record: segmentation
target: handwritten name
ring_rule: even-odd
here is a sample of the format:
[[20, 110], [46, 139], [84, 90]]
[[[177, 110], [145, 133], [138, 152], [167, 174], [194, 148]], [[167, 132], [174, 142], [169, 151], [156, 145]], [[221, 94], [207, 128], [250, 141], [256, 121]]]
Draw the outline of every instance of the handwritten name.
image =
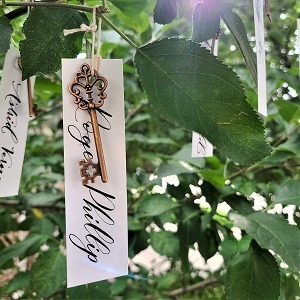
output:
[[[5, 101], [8, 101], [8, 108], [6, 113], [6, 117], [4, 121], [5, 123], [1, 128], [1, 132], [4, 134], [8, 134], [14, 144], [18, 144], [18, 138], [16, 132], [18, 116], [18, 106], [21, 102], [18, 91], [21, 84], [14, 81], [13, 80], [12, 85], [14, 93], [10, 93], [5, 96]], [[0, 181], [2, 180], [2, 176], [4, 172], [5, 167], [11, 168], [13, 164], [13, 155], [15, 152], [13, 147], [10, 148], [2, 146], [0, 149]]]
[[[115, 197], [105, 192], [90, 186], [86, 185], [82, 187], [88, 190], [89, 197], [82, 199], [83, 203], [82, 208], [86, 221], [83, 225], [86, 234], [82, 238], [73, 233], [68, 236], [73, 245], [77, 247], [81, 251], [86, 254], [88, 259], [92, 262], [97, 263], [99, 259], [99, 254], [109, 254], [111, 250], [111, 246], [114, 242], [114, 238], [108, 233], [109, 229], [115, 224], [111, 214], [115, 209], [115, 205], [113, 201]], [[81, 124], [81, 126], [70, 124], [67, 129], [71, 137], [83, 147], [83, 157], [86, 159], [90, 158], [93, 159], [93, 149], [91, 146], [91, 136], [93, 133], [92, 125], [90, 121]], [[97, 125], [105, 130], [111, 130], [111, 126], [109, 118], [113, 116], [99, 107], [97, 110], [100, 121]], [[75, 115], [75, 120], [78, 123], [76, 110]]]
[[87, 254], [87, 257], [90, 261], [95, 263], [98, 262], [98, 255], [101, 251], [102, 254], [110, 254], [110, 246], [114, 243], [114, 239], [107, 231], [104, 227], [114, 226], [115, 222], [110, 215], [111, 212], [115, 210], [115, 206], [112, 200], [116, 200], [114, 196], [106, 193], [93, 187], [87, 185], [83, 188], [87, 188], [89, 193], [89, 199], [83, 198], [84, 205], [83, 206], [84, 216], [87, 221], [84, 225], [85, 230], [86, 234], [83, 239], [74, 234], [69, 234], [69, 238], [73, 245], [74, 245], [80, 250]]

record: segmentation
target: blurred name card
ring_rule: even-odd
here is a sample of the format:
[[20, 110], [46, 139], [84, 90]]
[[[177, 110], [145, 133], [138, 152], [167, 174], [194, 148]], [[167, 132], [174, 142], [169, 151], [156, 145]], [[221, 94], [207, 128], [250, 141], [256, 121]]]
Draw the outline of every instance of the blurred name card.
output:
[[264, 27], [263, 6], [264, 0], [253, 0], [254, 13], [255, 33], [256, 44], [257, 64], [257, 75], [258, 97], [258, 112], [264, 116], [267, 116], [267, 97], [266, 74], [265, 50]]
[[192, 157], [212, 157], [213, 155], [213, 146], [208, 140], [198, 133], [194, 132], [193, 131], [192, 140]]
[[29, 116], [28, 97], [27, 82], [22, 80], [22, 72], [18, 65], [18, 60], [20, 56], [18, 50], [14, 48], [10, 48], [6, 55], [3, 72], [3, 76], [0, 85], [0, 197], [5, 197], [18, 195], [25, 150], [28, 127]]
[[[107, 97], [101, 107], [96, 110], [98, 127], [100, 132], [108, 177], [108, 181], [104, 184], [100, 177], [96, 177], [94, 183], [90, 181], [83, 186], [78, 161], [82, 159], [91, 158], [97, 161], [93, 127], [91, 121], [91, 111], [82, 109], [74, 103], [74, 98], [69, 89], [69, 85], [74, 81], [74, 77], [84, 64], [90, 64], [90, 60], [74, 59], [62, 59], [62, 66], [64, 138], [65, 180], [66, 220], [67, 270], [67, 286], [72, 287], [128, 274], [128, 247], [127, 224], [127, 200], [126, 177], [124, 99], [123, 76], [123, 60], [102, 60], [100, 74], [107, 79], [108, 84], [105, 90]], [[99, 92], [95, 86], [92, 93], [95, 100]]]

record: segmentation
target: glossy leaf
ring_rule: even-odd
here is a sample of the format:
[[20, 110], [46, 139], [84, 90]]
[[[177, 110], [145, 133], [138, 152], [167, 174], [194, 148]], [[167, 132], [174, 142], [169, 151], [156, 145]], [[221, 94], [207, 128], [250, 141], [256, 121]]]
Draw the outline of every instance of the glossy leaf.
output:
[[257, 84], [257, 68], [256, 57], [250, 44], [247, 37], [247, 33], [245, 27], [241, 18], [237, 14], [233, 12], [229, 4], [224, 1], [226, 0], [219, 0], [219, 7], [220, 15], [223, 20], [230, 31], [233, 35], [235, 39], [237, 44], [241, 51], [248, 69], [252, 77], [255, 84]]
[[258, 299], [263, 300], [278, 299], [280, 292], [280, 281], [279, 268], [273, 256], [268, 251], [260, 249], [254, 242], [247, 252], [241, 252], [234, 255], [227, 264], [228, 267], [225, 280], [225, 287], [227, 299], [232, 300], [256, 300]]
[[285, 219], [278, 215], [272, 215], [261, 212], [254, 213], [247, 216], [243, 216], [235, 213], [230, 214], [230, 219], [233, 221], [234, 225], [245, 231], [263, 248], [268, 250], [270, 249], [277, 253], [285, 263], [289, 265], [290, 268], [296, 272], [300, 272], [300, 253], [299, 240], [295, 237], [299, 237], [300, 231], [296, 226], [290, 225], [288, 223]]
[[221, 249], [220, 253], [223, 257], [226, 264], [231, 258], [231, 257], [237, 253], [240, 253], [248, 251], [250, 244], [252, 240], [248, 235], [244, 235], [241, 240], [238, 240], [232, 237], [228, 238], [225, 240], [220, 244], [221, 248]]
[[36, 7], [31, 11], [29, 16], [24, 24], [23, 31], [26, 37], [26, 39], [20, 43], [20, 48], [23, 72], [23, 80], [38, 73], [47, 74], [55, 72], [61, 67], [61, 58], [75, 58], [82, 48], [82, 41], [83, 33], [77, 33], [64, 36], [63, 29], [70, 29], [79, 28], [82, 23], [88, 24], [86, 16], [74, 10], [64, 8], [46, 7]]
[[13, 33], [13, 28], [8, 19], [4, 16], [3, 16], [1, 17], [0, 18], [0, 34], [1, 32], [0, 39], [0, 53], [6, 53], [8, 50], [10, 46], [10, 42], [12, 31]]
[[124, 0], [109, 0], [112, 4], [119, 8], [125, 15], [130, 16], [134, 16], [142, 12], [144, 9], [146, 5], [146, 1], [142, 0], [130, 0], [132, 1]]
[[278, 100], [274, 102], [275, 105], [278, 109], [280, 114], [283, 118], [286, 121], [293, 124], [297, 125], [300, 117], [300, 106], [298, 103], [294, 103], [289, 101], [283, 100]]
[[218, 0], [204, 1], [206, 2], [197, 3], [194, 9], [193, 14], [193, 29], [192, 40], [199, 43], [206, 41], [213, 38], [217, 33], [220, 27], [220, 18], [218, 6]]
[[278, 203], [284, 204], [286, 205], [291, 204], [295, 205], [300, 206], [300, 184], [298, 180], [291, 180], [278, 187], [276, 192], [275, 195], [275, 202]]
[[254, 212], [253, 207], [252, 209], [253, 204], [248, 200], [245, 197], [236, 195], [231, 195], [226, 197], [225, 196], [224, 200], [232, 209], [242, 215], [248, 215]]
[[61, 285], [65, 282], [66, 278], [66, 257], [58, 250], [50, 250], [41, 253], [38, 257], [31, 270], [31, 278], [30, 283], [32, 288], [36, 293], [38, 298], [43, 297], [47, 297], [51, 295], [59, 289]]
[[146, 217], [158, 216], [159, 215], [175, 208], [179, 205], [173, 201], [165, 195], [155, 194], [157, 195], [150, 195], [146, 198], [140, 201], [140, 202], [136, 216], [137, 218]]
[[22, 259], [39, 251], [40, 247], [47, 241], [48, 237], [49, 236], [34, 234], [29, 234], [24, 240], [11, 245], [7, 247], [0, 251], [0, 267], [6, 262], [10, 259], [16, 257], [20, 257], [20, 259]]
[[163, 231], [159, 232], [151, 232], [150, 238], [151, 240], [151, 244], [155, 251], [162, 255], [166, 255], [168, 257], [174, 257], [178, 256], [179, 252], [179, 240], [177, 236], [174, 233], [166, 231]]
[[69, 299], [111, 299], [110, 295], [109, 284], [106, 280], [101, 282], [97, 282], [89, 284], [78, 286], [73, 288], [69, 288], [67, 291], [67, 296], [68, 294]]
[[170, 23], [176, 18], [177, 12], [177, 0], [157, 0], [156, 5], [154, 11], [154, 22], [160, 24], [166, 24]]
[[236, 74], [205, 49], [201, 47], [196, 43], [182, 39], [166, 39], [146, 45], [138, 49], [135, 58], [135, 62], [140, 79], [151, 103], [155, 110], [164, 118], [177, 125], [202, 134], [229, 157], [240, 164], [249, 164], [261, 159], [269, 154], [270, 148], [264, 138], [263, 127], [256, 114], [246, 100], [243, 88]]

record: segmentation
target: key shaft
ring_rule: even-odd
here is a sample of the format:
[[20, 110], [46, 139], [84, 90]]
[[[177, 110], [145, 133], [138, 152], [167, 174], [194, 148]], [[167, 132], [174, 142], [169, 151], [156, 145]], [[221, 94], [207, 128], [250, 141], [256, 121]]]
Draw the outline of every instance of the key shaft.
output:
[[96, 150], [99, 166], [101, 178], [104, 183], [108, 181], [107, 171], [105, 161], [104, 155], [101, 138], [98, 122], [96, 109], [91, 107], [90, 112], [91, 120], [93, 131], [95, 144]]

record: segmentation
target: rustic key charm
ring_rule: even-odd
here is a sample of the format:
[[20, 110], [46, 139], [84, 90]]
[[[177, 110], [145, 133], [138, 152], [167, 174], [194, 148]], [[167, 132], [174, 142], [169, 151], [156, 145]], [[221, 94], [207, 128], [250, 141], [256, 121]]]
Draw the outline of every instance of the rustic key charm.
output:
[[[100, 107], [104, 104], [104, 100], [108, 97], [105, 91], [108, 83], [106, 78], [99, 75], [96, 70], [93, 77], [89, 64], [81, 64], [80, 71], [76, 73], [74, 80], [69, 86], [69, 91], [74, 97], [74, 103], [77, 104], [80, 109], [87, 110], [90, 114], [94, 137], [98, 161], [96, 164], [91, 159], [83, 160], [79, 160], [79, 164], [81, 167], [80, 173], [82, 178], [82, 184], [85, 185], [90, 181], [94, 183], [97, 176], [101, 177], [102, 182], [107, 182], [108, 178], [101, 139], [97, 117], [96, 109]], [[93, 93], [93, 89], [96, 85], [97, 89], [97, 101], [94, 103]]]

